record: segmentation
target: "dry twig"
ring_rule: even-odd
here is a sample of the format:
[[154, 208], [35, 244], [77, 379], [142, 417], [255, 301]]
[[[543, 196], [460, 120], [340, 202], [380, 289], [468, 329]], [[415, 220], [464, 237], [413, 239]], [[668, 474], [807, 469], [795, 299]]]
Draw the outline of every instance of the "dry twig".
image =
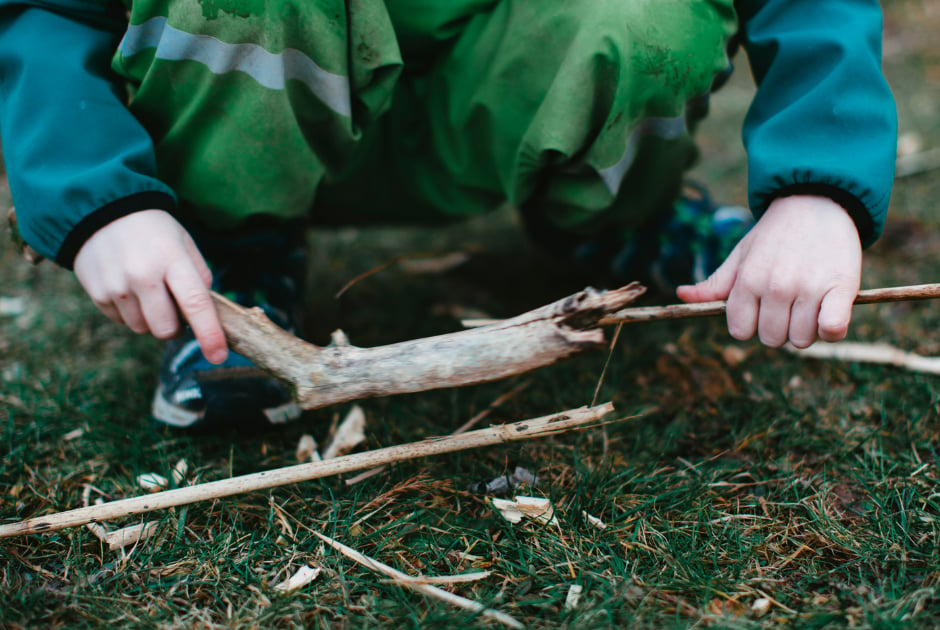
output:
[[497, 621], [511, 628], [524, 628], [522, 624], [512, 617], [504, 613], [487, 608], [480, 603], [449, 592], [427, 583], [426, 578], [410, 576], [374, 559], [370, 558], [355, 550], [329, 537], [318, 532], [312, 532], [328, 545], [341, 553], [348, 558], [372, 570], [392, 578], [396, 584], [416, 590], [428, 596], [441, 600], [458, 607], [478, 613], [484, 617]]
[[423, 441], [358, 453], [324, 461], [307, 463], [196, 485], [76, 509], [0, 526], [0, 538], [51, 531], [218, 498], [276, 487], [355, 471], [395, 462], [515, 441], [555, 435], [574, 430], [600, 426], [604, 417], [613, 411], [613, 406], [608, 403], [594, 407], [584, 407], [539, 418], [503, 425], [498, 425], [457, 436], [427, 439]]

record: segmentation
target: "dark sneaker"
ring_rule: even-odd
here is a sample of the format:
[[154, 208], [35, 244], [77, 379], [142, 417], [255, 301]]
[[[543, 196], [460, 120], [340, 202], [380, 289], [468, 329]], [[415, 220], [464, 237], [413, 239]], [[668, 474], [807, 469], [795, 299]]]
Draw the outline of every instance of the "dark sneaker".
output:
[[[290, 388], [272, 377], [244, 357], [232, 351], [222, 365], [210, 364], [203, 355], [191, 331], [187, 329], [185, 334], [169, 343], [164, 352], [157, 389], [152, 403], [152, 413], [156, 423], [179, 429], [201, 432], [230, 429], [257, 431], [300, 418], [302, 410], [292, 399]], [[302, 244], [303, 230], [279, 230], [256, 231], [246, 236], [210, 237], [194, 233], [200, 248], [213, 270], [213, 289], [240, 304], [251, 307], [260, 307], [273, 322], [298, 335], [298, 320], [305, 258]]]
[[613, 268], [622, 278], [623, 272], [632, 268], [643, 267], [643, 276], [660, 291], [672, 293], [679, 286], [704, 281], [719, 267], [755, 223], [749, 210], [739, 206], [720, 206], [713, 204], [706, 190], [697, 184], [686, 183], [667, 220], [644, 230], [636, 240], [655, 244], [656, 252], [644, 261], [631, 260], [631, 246], [624, 247], [612, 262]]
[[755, 222], [747, 209], [737, 206], [715, 206], [702, 186], [686, 182], [679, 198], [669, 210], [635, 230], [627, 231], [611, 229], [602, 234], [580, 239], [565, 234], [555, 228], [546, 228], [544, 222], [537, 223], [537, 230], [530, 229], [530, 234], [536, 242], [547, 246], [554, 252], [560, 252], [571, 264], [598, 279], [622, 284], [635, 280], [664, 293], [672, 293], [678, 286], [704, 280], [716, 270]]

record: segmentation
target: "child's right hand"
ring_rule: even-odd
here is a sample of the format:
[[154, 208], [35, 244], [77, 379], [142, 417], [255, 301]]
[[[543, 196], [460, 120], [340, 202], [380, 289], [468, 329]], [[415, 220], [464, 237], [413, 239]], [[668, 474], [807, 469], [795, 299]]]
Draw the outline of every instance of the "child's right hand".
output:
[[74, 261], [74, 271], [82, 286], [102, 313], [113, 321], [126, 325], [137, 334], [149, 333], [160, 339], [167, 339], [177, 335], [180, 329], [179, 311], [189, 324], [206, 358], [216, 364], [223, 362], [227, 355], [226, 339], [209, 293], [213, 276], [189, 234], [170, 214], [161, 210], [146, 210], [127, 215], [108, 224], [93, 234], [80, 249]]

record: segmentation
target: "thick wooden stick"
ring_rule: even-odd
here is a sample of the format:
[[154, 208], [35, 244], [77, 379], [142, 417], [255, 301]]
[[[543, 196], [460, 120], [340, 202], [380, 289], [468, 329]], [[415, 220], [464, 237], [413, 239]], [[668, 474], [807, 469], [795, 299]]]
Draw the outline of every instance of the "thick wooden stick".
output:
[[605, 316], [620, 310], [646, 291], [641, 285], [634, 283], [613, 291], [598, 291], [590, 288], [556, 302], [490, 326], [372, 348], [359, 348], [340, 341], [324, 348], [302, 341], [270, 322], [259, 309], [246, 309], [216, 294], [213, 298], [230, 346], [293, 388], [296, 401], [303, 409], [313, 409], [364, 398], [417, 392], [475, 384], [506, 378], [552, 364], [576, 355], [605, 347], [604, 333], [596, 325]]
[[[633, 323], [685, 318], [711, 316], [724, 314], [726, 307], [726, 301], [709, 302], [623, 309], [599, 320], [598, 325], [603, 326], [624, 323]], [[902, 301], [933, 299], [940, 298], [940, 283], [871, 289], [860, 291], [855, 301], [856, 305]]]
[[433, 438], [422, 441], [353, 454], [333, 459], [297, 465], [171, 490], [76, 509], [0, 526], [0, 538], [51, 531], [178, 506], [332, 476], [390, 463], [510, 442], [548, 436], [598, 426], [604, 417], [614, 410], [611, 403], [592, 407], [584, 407], [534, 419], [503, 425], [497, 425], [451, 437]]

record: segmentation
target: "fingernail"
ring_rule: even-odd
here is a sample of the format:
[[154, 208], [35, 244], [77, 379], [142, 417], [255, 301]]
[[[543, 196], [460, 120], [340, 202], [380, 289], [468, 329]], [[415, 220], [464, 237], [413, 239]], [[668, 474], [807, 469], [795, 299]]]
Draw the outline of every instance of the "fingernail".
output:
[[228, 352], [224, 350], [218, 350], [213, 352], [210, 358], [208, 358], [210, 362], [217, 365], [222, 363], [226, 360]]

